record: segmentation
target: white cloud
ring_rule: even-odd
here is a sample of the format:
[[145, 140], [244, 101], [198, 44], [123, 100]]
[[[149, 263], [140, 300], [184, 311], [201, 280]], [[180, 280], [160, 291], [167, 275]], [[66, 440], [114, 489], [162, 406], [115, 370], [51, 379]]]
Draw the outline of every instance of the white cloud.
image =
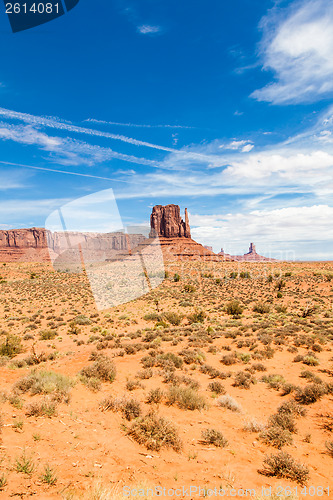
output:
[[261, 26], [264, 32], [261, 50], [263, 61], [263, 68], [274, 73], [276, 81], [254, 92], [251, 96], [260, 101], [267, 101], [276, 104], [287, 104], [309, 102], [326, 97], [333, 93], [333, 3], [326, 0], [303, 0], [294, 3], [285, 11], [278, 11], [274, 8], [262, 21]]
[[142, 34], [156, 34], [160, 32], [161, 32], [161, 27], [152, 25], [150, 25], [144, 24], [146, 25], [141, 25], [137, 27], [138, 32]]

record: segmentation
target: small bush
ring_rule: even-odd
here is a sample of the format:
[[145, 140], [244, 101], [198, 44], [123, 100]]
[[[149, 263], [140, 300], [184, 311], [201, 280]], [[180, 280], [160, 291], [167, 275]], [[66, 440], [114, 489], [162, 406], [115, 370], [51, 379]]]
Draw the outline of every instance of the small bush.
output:
[[146, 402], [149, 404], [156, 403], [156, 404], [161, 403], [165, 396], [163, 389], [157, 388], [155, 389], [151, 389], [149, 393], [148, 394]]
[[323, 396], [326, 392], [324, 386], [321, 384], [317, 384], [313, 383], [315, 384], [310, 384], [305, 386], [304, 388], [300, 388], [296, 391], [295, 396], [295, 400], [302, 404], [310, 404], [314, 403], [323, 397]]
[[148, 450], [158, 451], [163, 447], [168, 447], [172, 448], [177, 452], [181, 450], [182, 446], [182, 442], [174, 425], [163, 417], [160, 417], [153, 413], [150, 413], [143, 417], [142, 417], [133, 423], [127, 432], [132, 438], [140, 444], [143, 444]]
[[236, 373], [233, 384], [232, 385], [236, 387], [245, 388], [243, 389], [248, 389], [252, 386], [250, 385], [256, 383], [256, 382], [255, 378], [251, 375], [251, 373], [243, 371], [240, 371]]
[[224, 387], [221, 383], [217, 381], [212, 381], [214, 382], [209, 383], [208, 388], [210, 391], [214, 393], [219, 395], [227, 393]]
[[314, 356], [308, 355], [304, 357], [302, 361], [303, 363], [309, 366], [317, 366], [319, 364], [319, 360]]
[[265, 314], [269, 313], [270, 309], [270, 308], [269, 304], [266, 304], [262, 302], [258, 302], [258, 303], [254, 305], [253, 310], [255, 312], [261, 314]]
[[213, 445], [217, 447], [224, 447], [228, 445], [228, 442], [221, 432], [215, 429], [206, 429], [202, 431], [202, 439], [205, 444], [209, 444]]
[[333, 457], [333, 441], [326, 441], [325, 444], [325, 446], [329, 455], [332, 457]]
[[279, 449], [286, 445], [291, 445], [293, 441], [291, 432], [290, 431], [279, 426], [271, 426], [260, 434], [260, 439], [266, 444], [275, 447]]
[[57, 477], [54, 469], [49, 466], [49, 464], [45, 464], [43, 472], [40, 476], [40, 478], [41, 482], [45, 483], [51, 486], [53, 486], [55, 485], [57, 481]]
[[177, 326], [181, 323], [183, 316], [175, 312], [164, 312], [161, 317], [171, 324]]
[[114, 362], [107, 356], [103, 354], [98, 354], [94, 363], [91, 365], [82, 369], [80, 373], [85, 377], [89, 378], [93, 377], [101, 380], [105, 382], [114, 382], [116, 375], [116, 368]]
[[264, 431], [266, 425], [254, 418], [250, 418], [252, 419], [247, 420], [244, 424], [243, 430], [249, 432], [260, 432]]
[[303, 484], [307, 482], [309, 474], [308, 468], [304, 465], [298, 462], [296, 462], [294, 458], [286, 452], [281, 451], [275, 455], [274, 454], [267, 456], [264, 461], [266, 468], [263, 473], [270, 476], [274, 476], [278, 478], [283, 478], [290, 479], [300, 484]]
[[56, 337], [57, 333], [56, 331], [52, 330], [51, 330], [45, 329], [47, 330], [42, 330], [39, 335], [41, 340], [52, 340]]
[[240, 316], [243, 312], [243, 308], [237, 300], [233, 300], [233, 301], [228, 302], [225, 307], [225, 310], [228, 315], [231, 315], [236, 317]]
[[34, 370], [28, 375], [18, 380], [18, 382], [14, 385], [14, 389], [23, 392], [30, 392], [32, 394], [52, 394], [62, 399], [66, 399], [71, 388], [74, 384], [70, 378], [60, 374], [51, 371], [41, 370], [40, 371]]
[[56, 411], [57, 405], [55, 401], [52, 401], [45, 398], [41, 401], [36, 401], [29, 404], [26, 410], [26, 415], [28, 416], [32, 416], [36, 417], [45, 416], [51, 418], [51, 417], [56, 415]]
[[296, 425], [294, 419], [294, 417], [292, 413], [288, 413], [283, 412], [272, 415], [269, 419], [269, 424], [272, 428], [277, 426], [282, 428], [283, 429], [287, 430], [292, 433], [296, 433], [297, 431]]
[[206, 408], [207, 404], [205, 398], [189, 387], [175, 387], [171, 386], [168, 393], [167, 398], [168, 404], [172, 405], [177, 404], [181, 409], [196, 410], [196, 409], [200, 410]]
[[299, 404], [292, 400], [288, 401], [286, 401], [280, 405], [277, 411], [278, 414], [287, 414], [292, 415], [297, 418], [298, 417], [305, 416], [306, 414], [306, 410]]
[[7, 335], [4, 343], [0, 345], [0, 356], [11, 358], [15, 357], [17, 354], [21, 353], [23, 349], [22, 350], [21, 340], [20, 338], [14, 335]]
[[227, 394], [218, 398], [217, 403], [218, 406], [223, 407], [235, 412], [242, 412], [242, 408], [240, 404], [231, 396]]
[[74, 318], [73, 322], [78, 325], [90, 325], [92, 322], [89, 318], [83, 315], [78, 315], [78, 316]]
[[207, 315], [206, 314], [204, 311], [198, 311], [188, 316], [187, 317], [189, 321], [191, 324], [196, 323], [204, 323], [204, 321]]
[[272, 374], [268, 375], [264, 375], [262, 378], [262, 381], [267, 383], [270, 388], [276, 389], [278, 390], [285, 382], [285, 380], [283, 376], [278, 374]]
[[220, 360], [221, 363], [227, 366], [229, 366], [237, 363], [238, 361], [238, 359], [236, 355], [234, 354], [227, 354], [223, 356], [222, 357]]

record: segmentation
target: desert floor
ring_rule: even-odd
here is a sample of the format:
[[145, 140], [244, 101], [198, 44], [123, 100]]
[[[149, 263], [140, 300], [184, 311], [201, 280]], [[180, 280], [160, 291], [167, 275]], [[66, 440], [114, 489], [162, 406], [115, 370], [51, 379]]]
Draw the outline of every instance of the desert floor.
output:
[[21, 263], [0, 264], [0, 370], [1, 382], [0, 405], [1, 424], [0, 445], [0, 498], [114, 498], [128, 485], [132, 488], [200, 486], [203, 491], [179, 498], [196, 498], [210, 494], [203, 488], [236, 489], [235, 497], [242, 497], [242, 490], [255, 489], [257, 497], [261, 497], [262, 487], [276, 491], [279, 486], [298, 494], [299, 498], [330, 497], [327, 488], [333, 484], [333, 352], [333, 263], [250, 263], [168, 262], [165, 282], [156, 289], [135, 301], [107, 310], [97, 312], [86, 276], [55, 271], [47, 264]]

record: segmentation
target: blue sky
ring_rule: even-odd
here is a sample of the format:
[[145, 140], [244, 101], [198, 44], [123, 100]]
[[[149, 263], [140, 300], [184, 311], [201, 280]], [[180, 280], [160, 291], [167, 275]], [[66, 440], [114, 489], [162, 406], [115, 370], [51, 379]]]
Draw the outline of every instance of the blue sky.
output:
[[104, 189], [113, 189], [124, 224], [139, 224], [148, 221], [152, 205], [174, 203], [188, 208], [193, 237], [200, 242], [235, 254], [247, 251], [249, 242], [254, 241], [261, 254], [300, 259], [333, 259], [332, 199], [333, 137], [333, 4], [324, 0], [281, 1], [263, 0], [236, 0], [229, 2], [218, 0], [93, 0], [80, 0], [78, 6], [66, 15], [40, 27], [13, 35], [2, 4], [0, 12], [0, 228], [43, 226], [50, 212], [70, 201]]

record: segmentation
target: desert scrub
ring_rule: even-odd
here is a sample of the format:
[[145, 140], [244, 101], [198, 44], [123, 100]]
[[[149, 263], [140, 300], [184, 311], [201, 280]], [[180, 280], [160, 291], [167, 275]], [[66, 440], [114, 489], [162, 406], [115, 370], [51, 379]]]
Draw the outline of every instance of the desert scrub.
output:
[[29, 375], [18, 380], [14, 386], [14, 389], [22, 392], [29, 392], [32, 394], [51, 394], [61, 399], [68, 399], [70, 388], [74, 385], [74, 381], [68, 377], [54, 372], [53, 371], [39, 370], [34, 369]]
[[114, 382], [116, 375], [116, 367], [113, 361], [107, 356], [103, 354], [96, 354], [94, 353], [93, 357], [95, 360], [93, 364], [87, 367], [85, 367], [81, 370], [80, 375], [87, 378], [93, 378], [101, 380], [105, 382]]
[[209, 383], [208, 388], [211, 392], [216, 394], [219, 395], [227, 393], [224, 387], [221, 383], [217, 381], [214, 381]]
[[227, 395], [221, 396], [217, 399], [217, 406], [229, 409], [230, 410], [236, 412], [242, 412], [242, 408], [240, 404], [231, 396], [229, 394], [225, 394]]
[[333, 458], [333, 441], [326, 441], [325, 444], [326, 449], [328, 454]]
[[314, 403], [323, 397], [327, 393], [323, 384], [318, 384], [314, 383], [305, 386], [304, 388], [300, 388], [296, 390], [295, 395], [295, 400], [300, 403], [308, 405]]
[[57, 333], [56, 331], [49, 329], [44, 329], [46, 330], [42, 330], [39, 334], [40, 340], [52, 340], [56, 337]]
[[263, 303], [264, 302], [259, 302], [255, 304], [253, 308], [253, 311], [260, 314], [265, 314], [269, 313], [270, 309], [270, 308], [269, 304]]
[[294, 416], [295, 418], [305, 416], [307, 412], [305, 408], [304, 408], [299, 404], [293, 400], [288, 400], [290, 401], [286, 401], [279, 406], [277, 412], [279, 414], [288, 414]]
[[124, 417], [129, 421], [140, 416], [142, 412], [140, 403], [133, 398], [127, 399], [126, 397], [118, 398], [113, 398], [111, 395], [102, 400], [99, 407], [102, 411], [106, 411], [121, 412]]
[[40, 476], [40, 481], [47, 484], [51, 486], [53, 486], [56, 484], [57, 480], [57, 478], [55, 470], [48, 464], [47, 463], [44, 467], [43, 472]]
[[272, 374], [268, 375], [264, 375], [261, 380], [267, 383], [269, 387], [274, 389], [279, 390], [281, 386], [285, 383], [285, 380], [283, 376], [279, 374]]
[[275, 447], [279, 449], [286, 445], [291, 445], [293, 441], [292, 435], [290, 431], [279, 426], [275, 425], [269, 427], [260, 434], [260, 439], [266, 444]]
[[298, 462], [290, 455], [286, 452], [280, 451], [277, 455], [272, 454], [264, 459], [265, 469], [261, 472], [269, 476], [274, 476], [278, 478], [284, 478], [289, 479], [296, 482], [300, 484], [304, 484], [307, 482], [309, 474], [309, 469], [305, 465]]
[[165, 396], [164, 392], [162, 389], [158, 388], [154, 389], [151, 389], [148, 394], [146, 402], [149, 404], [154, 404], [152, 403], [158, 404], [162, 402]]
[[27, 455], [25, 450], [23, 450], [23, 452], [21, 456], [16, 458], [16, 471], [19, 473], [23, 473], [28, 475], [32, 474], [35, 468], [34, 462], [33, 462], [32, 458]]
[[251, 418], [250, 418], [244, 422], [243, 430], [247, 432], [260, 432], [264, 431], [265, 427], [266, 427], [265, 424], [257, 420], [257, 419], [253, 417]]
[[268, 422], [269, 426], [273, 427], [277, 426], [287, 430], [292, 433], [296, 433], [297, 431], [296, 424], [294, 419], [294, 415], [291, 413], [282, 412], [271, 415]]
[[29, 416], [33, 416], [38, 417], [43, 416], [51, 418], [52, 417], [56, 415], [56, 412], [57, 406], [56, 402], [46, 398], [45, 398], [41, 401], [35, 401], [29, 404], [26, 409], [26, 415]]
[[164, 319], [169, 323], [175, 326], [181, 325], [180, 324], [184, 316], [175, 312], [169, 311], [171, 312], [166, 312], [162, 313], [162, 319]]
[[256, 379], [251, 375], [251, 373], [243, 371], [240, 371], [236, 373], [233, 384], [231, 384], [235, 387], [238, 387], [246, 389], [250, 389], [251, 385], [256, 383]]
[[203, 430], [201, 435], [203, 443], [213, 445], [217, 447], [224, 447], [228, 445], [228, 442], [221, 432], [215, 429], [210, 429], [208, 428]]
[[159, 451], [162, 447], [171, 448], [178, 452], [182, 449], [182, 443], [176, 428], [173, 424], [163, 417], [160, 417], [154, 413], [148, 413], [147, 415], [142, 417], [135, 421], [127, 431], [127, 434], [140, 444], [144, 445], [148, 450]]
[[179, 408], [183, 409], [194, 410], [198, 409], [199, 410], [207, 408], [207, 404], [205, 398], [196, 391], [188, 387], [178, 387], [170, 386], [167, 396], [167, 403], [170, 405], [178, 405]]
[[196, 312], [192, 314], [187, 316], [187, 318], [190, 323], [191, 324], [200, 323], [204, 323], [204, 321], [207, 316], [207, 315], [204, 311], [200, 310], [202, 311], [196, 311]]
[[11, 358], [15, 357], [17, 354], [21, 353], [23, 349], [21, 343], [21, 339], [18, 337], [14, 335], [7, 335], [5, 340], [0, 346], [0, 356], [4, 357]]
[[231, 316], [237, 317], [241, 316], [243, 312], [243, 308], [237, 300], [232, 300], [227, 303], [225, 307], [225, 310], [228, 315], [233, 315]]

